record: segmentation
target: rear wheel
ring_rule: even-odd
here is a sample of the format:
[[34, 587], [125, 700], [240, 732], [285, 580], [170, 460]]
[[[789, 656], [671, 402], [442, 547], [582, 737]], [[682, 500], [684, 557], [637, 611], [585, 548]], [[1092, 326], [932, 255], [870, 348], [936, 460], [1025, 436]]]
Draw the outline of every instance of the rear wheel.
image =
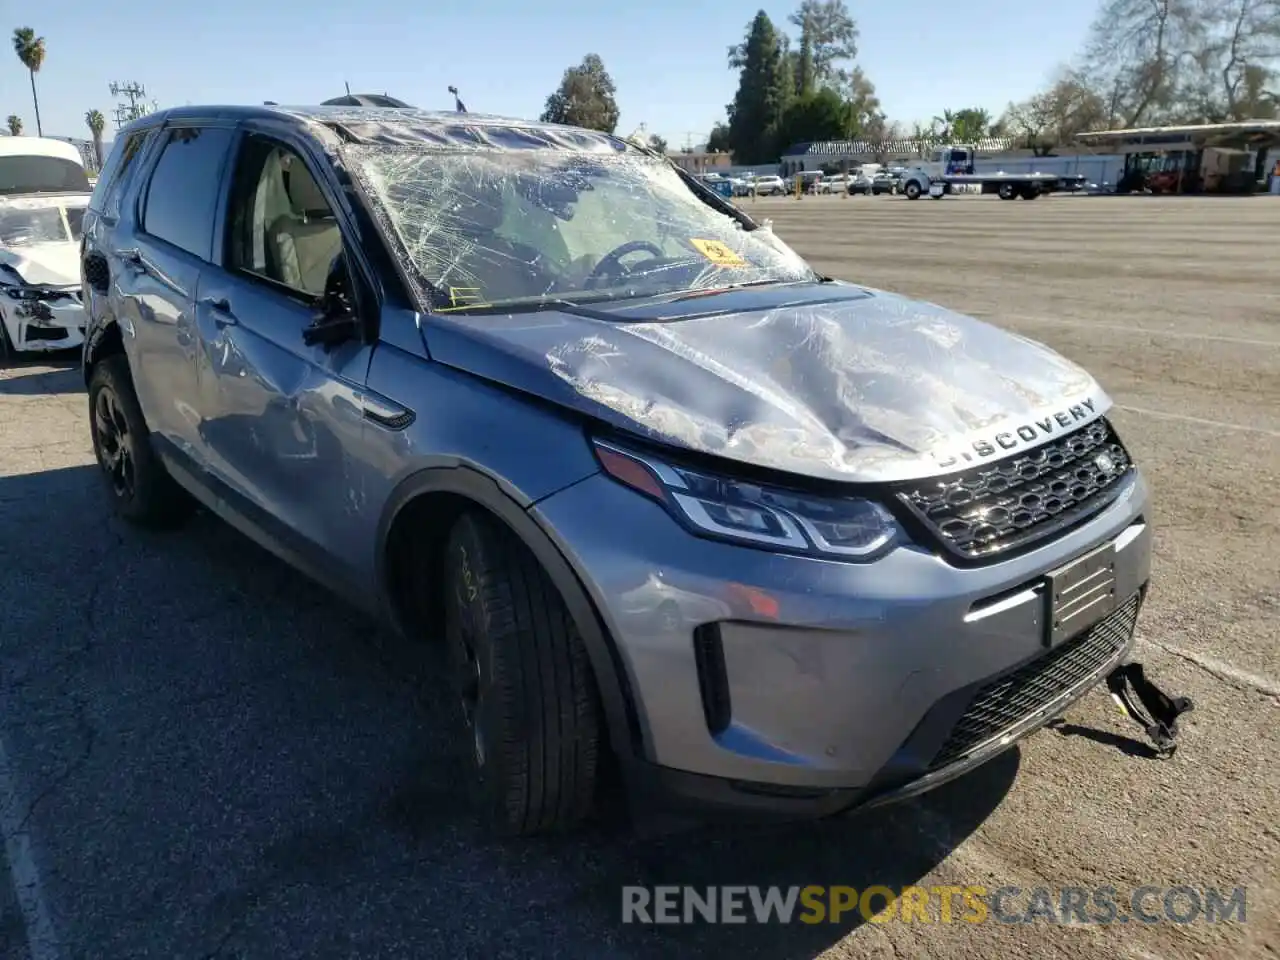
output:
[[1016, 198], [1018, 193], [1013, 184], [1007, 183], [999, 184], [998, 193], [999, 198], [1003, 200], [1012, 200]]
[[1038, 184], [1031, 184], [1024, 187], [1021, 192], [1021, 198], [1025, 200], [1032, 200], [1036, 199], [1041, 195], [1042, 191]]
[[105, 484], [117, 513], [128, 521], [144, 526], [157, 527], [173, 526], [185, 519], [194, 510], [194, 501], [172, 478], [152, 447], [150, 434], [135, 393], [127, 361], [121, 354], [103, 358], [94, 366], [89, 385], [90, 432], [94, 450]]
[[583, 642], [558, 592], [528, 549], [505, 527], [485, 514], [467, 513], [453, 525], [446, 548], [446, 631], [469, 759], [472, 793], [479, 812], [492, 831], [507, 836], [543, 833], [575, 826], [591, 812], [596, 793], [602, 734], [597, 692]]
[[904, 186], [903, 191], [909, 201], [918, 199], [922, 191], [918, 181], [912, 180]]

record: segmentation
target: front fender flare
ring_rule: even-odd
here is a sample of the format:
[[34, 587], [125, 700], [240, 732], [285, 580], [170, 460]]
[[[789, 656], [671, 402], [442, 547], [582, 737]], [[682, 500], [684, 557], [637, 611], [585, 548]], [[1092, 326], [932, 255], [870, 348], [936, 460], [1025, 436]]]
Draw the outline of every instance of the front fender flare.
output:
[[594, 673], [612, 748], [626, 775], [633, 759], [639, 758], [640, 733], [635, 710], [614, 645], [586, 589], [574, 569], [543, 528], [512, 495], [493, 478], [474, 467], [463, 465], [427, 467], [401, 480], [389, 498], [378, 527], [377, 580], [384, 610], [393, 610], [387, 561], [389, 535], [401, 510], [421, 495], [441, 493], [453, 494], [474, 502], [504, 522], [533, 554], [558, 590], [583, 640]]

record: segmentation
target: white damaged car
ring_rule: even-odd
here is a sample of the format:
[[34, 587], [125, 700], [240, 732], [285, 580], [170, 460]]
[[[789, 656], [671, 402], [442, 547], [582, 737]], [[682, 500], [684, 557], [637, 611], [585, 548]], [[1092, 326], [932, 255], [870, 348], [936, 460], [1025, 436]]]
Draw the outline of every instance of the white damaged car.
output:
[[71, 349], [82, 345], [85, 321], [81, 300], [79, 254], [83, 220], [91, 190], [78, 149], [68, 143], [48, 138], [0, 137], [0, 358], [16, 353]]

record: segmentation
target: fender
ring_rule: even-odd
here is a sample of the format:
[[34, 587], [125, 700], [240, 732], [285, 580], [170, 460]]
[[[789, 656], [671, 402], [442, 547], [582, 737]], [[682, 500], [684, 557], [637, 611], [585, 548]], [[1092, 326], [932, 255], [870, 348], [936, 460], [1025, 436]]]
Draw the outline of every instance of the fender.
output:
[[501, 519], [534, 555], [562, 597], [583, 640], [596, 679], [611, 745], [627, 780], [639, 755], [640, 733], [636, 715], [613, 644], [583, 584], [565, 556], [523, 506], [489, 476], [470, 466], [461, 465], [424, 468], [401, 481], [394, 489], [384, 509], [377, 533], [377, 580], [383, 608], [394, 612], [386, 554], [390, 532], [401, 510], [421, 494], [450, 493], [469, 499]]

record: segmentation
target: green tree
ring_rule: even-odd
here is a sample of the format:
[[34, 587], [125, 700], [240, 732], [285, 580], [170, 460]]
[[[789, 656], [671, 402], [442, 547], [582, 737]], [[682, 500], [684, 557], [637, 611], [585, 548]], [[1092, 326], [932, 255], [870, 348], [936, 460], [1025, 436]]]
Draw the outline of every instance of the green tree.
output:
[[729, 152], [731, 148], [730, 143], [730, 133], [728, 125], [724, 123], [716, 123], [707, 137], [706, 150], [713, 153]]
[[95, 109], [86, 112], [85, 121], [91, 133], [97, 170], [101, 171], [103, 164], [103, 142], [102, 137], [105, 126], [105, 118], [101, 112]]
[[974, 142], [988, 136], [992, 123], [990, 112], [981, 108], [972, 107], [958, 110], [953, 113], [946, 111], [950, 116], [950, 136], [960, 142]]
[[46, 44], [44, 38], [36, 36], [33, 29], [29, 27], [22, 27], [14, 30], [13, 45], [15, 52], [21, 62], [29, 70], [37, 125], [37, 136], [43, 136], [36, 86], [35, 75], [42, 67], [46, 54]]
[[793, 144], [809, 141], [824, 141], [845, 139], [848, 131], [849, 116], [847, 104], [837, 92], [828, 87], [813, 93], [796, 98], [785, 110], [779, 124], [778, 144], [783, 151]]
[[669, 146], [667, 140], [658, 135], [654, 134], [649, 136], [649, 146], [654, 150], [664, 155], [668, 152]]
[[787, 83], [783, 82], [786, 71], [783, 46], [778, 32], [765, 12], [761, 9], [750, 23], [744, 43], [730, 49], [729, 63], [740, 70], [739, 86], [733, 102], [728, 109], [730, 146], [736, 162], [746, 164], [764, 163], [777, 159], [779, 125], [787, 105]]
[[12, 114], [7, 117], [7, 124], [9, 131], [12, 136], [18, 136], [22, 135], [23, 129], [23, 121], [19, 116]]
[[619, 116], [619, 109], [616, 102], [616, 89], [599, 56], [593, 53], [587, 55], [580, 64], [565, 71], [559, 88], [548, 97], [541, 121], [575, 125], [612, 134], [616, 128]]
[[794, 90], [796, 95], [800, 97], [806, 97], [813, 93], [815, 87], [814, 78], [813, 44], [809, 31], [802, 29], [799, 49], [795, 56], [793, 72], [794, 76]]
[[800, 29], [800, 47], [796, 67], [796, 93], [801, 95], [823, 87], [842, 88], [849, 80], [849, 69], [842, 64], [855, 60], [857, 50], [858, 30], [844, 0], [802, 0], [800, 6], [789, 18], [789, 22]]

